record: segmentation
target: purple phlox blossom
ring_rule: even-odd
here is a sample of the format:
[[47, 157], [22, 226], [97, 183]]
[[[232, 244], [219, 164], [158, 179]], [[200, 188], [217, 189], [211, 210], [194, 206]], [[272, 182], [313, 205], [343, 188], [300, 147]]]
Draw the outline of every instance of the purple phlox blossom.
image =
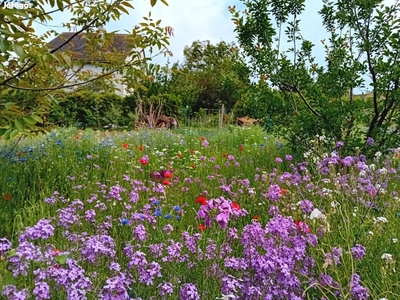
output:
[[343, 141], [340, 141], [336, 142], [336, 147], [339, 148], [343, 147], [344, 146], [344, 142]]
[[209, 143], [206, 139], [202, 142], [202, 146], [205, 148], [209, 148]]
[[276, 202], [280, 199], [282, 195], [281, 194], [281, 189], [278, 185], [274, 184], [273, 184], [269, 186], [267, 194], [262, 194], [265, 196], [270, 200], [274, 202]]
[[312, 212], [314, 208], [313, 203], [307, 199], [305, 199], [301, 201], [301, 207], [303, 212], [308, 214]]
[[131, 282], [130, 280], [126, 280], [126, 276], [123, 274], [121, 274], [114, 277], [108, 278], [106, 281], [106, 285], [104, 285], [101, 291], [98, 295], [99, 299], [106, 300], [125, 300], [130, 298], [128, 294], [128, 287]]
[[134, 227], [132, 231], [133, 235], [134, 238], [140, 241], [146, 241], [148, 238], [148, 234], [146, 230], [146, 229], [143, 224], [138, 224], [138, 225]]
[[23, 233], [19, 236], [19, 242], [27, 241], [28, 240], [47, 239], [52, 236], [54, 235], [54, 228], [51, 224], [52, 220], [42, 219], [40, 220], [39, 220], [37, 224], [32, 227], [27, 227]]
[[374, 145], [374, 139], [372, 137], [368, 137], [366, 140], [366, 144], [370, 146]]
[[9, 300], [23, 300], [28, 299], [28, 291], [27, 289], [19, 290], [13, 285], [6, 285], [2, 287], [1, 295], [5, 296]]
[[185, 283], [185, 285], [184, 283], [180, 289], [179, 294], [179, 296], [182, 298], [180, 299], [191, 300], [200, 300], [200, 297], [197, 289], [195, 285], [191, 283]]
[[369, 293], [367, 289], [360, 284], [360, 276], [356, 273], [352, 275], [350, 285], [350, 292], [353, 297], [352, 298], [356, 300], [365, 300], [369, 299]]
[[35, 296], [35, 299], [38, 300], [47, 299], [51, 299], [50, 293], [50, 289], [49, 285], [46, 282], [38, 281], [36, 282], [35, 283], [35, 287], [32, 293], [33, 296]]
[[12, 246], [11, 242], [8, 239], [4, 238], [0, 238], [0, 256], [5, 256], [8, 250], [10, 250]]
[[340, 258], [342, 254], [342, 248], [338, 247], [333, 247], [331, 252], [325, 254], [325, 263], [329, 265], [333, 264], [335, 265], [339, 265], [340, 263]]
[[94, 263], [103, 256], [114, 258], [116, 253], [115, 250], [115, 242], [113, 238], [104, 234], [100, 235], [89, 236], [82, 245], [81, 253], [86, 259], [89, 263]]
[[118, 185], [112, 186], [111, 186], [108, 194], [108, 198], [111, 199], [115, 199], [121, 201], [122, 199], [122, 198], [120, 194], [122, 192], [126, 192], [126, 189], [122, 187], [117, 184]]
[[364, 256], [366, 251], [366, 247], [362, 245], [358, 244], [355, 245], [355, 246], [351, 248], [351, 253], [354, 259], [360, 259]]
[[164, 282], [158, 285], [157, 288], [161, 291], [159, 292], [160, 296], [170, 296], [172, 295], [174, 286], [169, 282], [165, 282], [164, 280]]

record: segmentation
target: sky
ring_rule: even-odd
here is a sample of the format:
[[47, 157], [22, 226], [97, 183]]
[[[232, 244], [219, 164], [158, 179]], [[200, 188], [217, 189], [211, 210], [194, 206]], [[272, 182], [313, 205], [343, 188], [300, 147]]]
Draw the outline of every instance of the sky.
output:
[[[231, 19], [231, 15], [228, 10], [228, 6], [243, 7], [242, 2], [238, 0], [167, 0], [169, 6], [166, 6], [159, 0], [155, 7], [151, 7], [149, 0], [135, 0], [131, 2], [135, 9], [130, 11], [130, 15], [123, 15], [119, 21], [108, 24], [105, 28], [108, 31], [119, 30], [122, 34], [125, 29], [130, 29], [143, 20], [143, 16], [147, 16], [150, 10], [154, 20], [162, 19], [161, 26], [171, 26], [174, 30], [174, 35], [170, 40], [171, 44], [169, 50], [173, 53], [173, 57], [169, 58], [170, 62], [183, 61], [183, 50], [185, 46], [190, 46], [194, 40], [208, 40], [214, 44], [222, 41], [231, 42], [235, 41], [234, 25]], [[324, 29], [321, 24], [321, 19], [317, 12], [322, 8], [322, 0], [306, 0], [306, 8], [301, 17], [300, 27], [304, 38], [312, 41], [315, 45], [314, 51], [314, 55], [321, 58], [316, 60], [321, 63], [323, 60], [324, 54], [321, 40], [328, 37]], [[70, 16], [66, 12], [55, 15], [52, 24], [59, 27], [49, 27], [59, 32], [67, 31], [61, 27], [62, 22], [66, 22]], [[167, 64], [167, 59], [163, 57], [159, 57], [154, 61], [162, 65]], [[36, 24], [36, 30], [39, 34], [44, 32], [47, 28]], [[385, 0], [384, 4], [394, 4], [395, 0]]]

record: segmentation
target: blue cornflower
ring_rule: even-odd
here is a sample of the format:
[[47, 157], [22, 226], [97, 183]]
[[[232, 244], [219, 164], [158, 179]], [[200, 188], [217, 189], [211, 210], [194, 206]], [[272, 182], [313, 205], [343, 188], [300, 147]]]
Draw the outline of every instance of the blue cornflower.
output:
[[181, 211], [180, 206], [175, 206], [174, 205], [173, 210], [178, 211], [180, 211], [180, 209]]
[[156, 200], [151, 203], [154, 205], [159, 205], [159, 201], [157, 200]]
[[160, 217], [162, 215], [162, 211], [161, 208], [157, 208], [154, 213], [153, 215], [157, 217]]
[[165, 219], [169, 219], [173, 216], [171, 214], [167, 214], [165, 215], [164, 216]]
[[128, 224], [129, 220], [127, 219], [123, 219], [122, 218], [121, 223], [124, 225]]
[[20, 159], [21, 162], [26, 162], [27, 160], [27, 159], [23, 157], [21, 158]]
[[177, 220], [180, 220], [181, 217], [177, 215], [178, 216], [175, 216], [176, 221]]

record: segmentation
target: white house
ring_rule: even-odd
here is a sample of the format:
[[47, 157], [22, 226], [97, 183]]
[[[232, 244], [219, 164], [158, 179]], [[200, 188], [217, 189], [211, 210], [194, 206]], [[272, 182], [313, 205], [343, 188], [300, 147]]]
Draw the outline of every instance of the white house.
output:
[[[99, 39], [99, 34], [90, 34], [71, 32], [63, 32], [48, 43], [49, 50], [61, 47], [57, 52], [67, 52], [71, 55], [72, 67], [66, 75], [67, 77], [75, 72], [80, 68], [77, 66], [84, 64], [80, 71], [88, 71], [95, 76], [101, 74], [104, 64], [108, 64], [109, 62], [102, 53], [116, 53], [121, 54], [121, 59], [123, 59], [127, 62], [130, 58], [127, 54], [132, 50], [127, 47], [126, 34], [114, 34], [113, 37], [112, 44], [108, 43], [107, 46], [102, 46], [100, 42], [96, 50], [101, 55], [93, 55], [93, 51], [87, 49], [94, 46], [92, 45], [88, 45], [86, 41], [90, 38], [94, 38]], [[113, 74], [114, 86], [118, 89], [114, 92], [123, 97], [127, 95], [126, 85], [121, 82], [122, 74], [117, 72]], [[69, 39], [70, 41], [66, 43]]]

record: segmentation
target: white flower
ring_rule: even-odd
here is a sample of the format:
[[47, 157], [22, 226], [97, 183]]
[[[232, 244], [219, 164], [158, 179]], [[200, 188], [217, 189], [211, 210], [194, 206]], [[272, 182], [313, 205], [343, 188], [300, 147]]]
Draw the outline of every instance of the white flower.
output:
[[375, 153], [375, 157], [378, 158], [380, 158], [382, 154], [379, 150], [378, 152]]
[[226, 300], [233, 299], [236, 297], [233, 295], [226, 295], [222, 294], [222, 296], [218, 298], [215, 299], [222, 300]]
[[381, 257], [381, 259], [384, 259], [388, 261], [392, 261], [393, 260], [392, 255], [388, 253], [384, 253]]
[[392, 239], [393, 243], [397, 243], [398, 241], [398, 239], [396, 238], [394, 238]]
[[386, 175], [388, 171], [387, 169], [383, 167], [383, 168], [380, 169], [379, 172], [384, 175]]
[[336, 201], [332, 201], [331, 203], [331, 207], [334, 208], [338, 207], [340, 204]]
[[378, 223], [379, 222], [386, 223], [388, 222], [387, 218], [383, 217], [379, 217], [375, 218], [374, 216], [374, 224]]
[[369, 231], [368, 234], [373, 235], [374, 235], [373, 231]]
[[311, 221], [313, 219], [324, 219], [325, 217], [325, 215], [318, 209], [316, 208], [311, 212], [310, 217]]
[[375, 170], [376, 169], [376, 165], [375, 164], [371, 164], [370, 166], [369, 164], [369, 169], [371, 170]]

